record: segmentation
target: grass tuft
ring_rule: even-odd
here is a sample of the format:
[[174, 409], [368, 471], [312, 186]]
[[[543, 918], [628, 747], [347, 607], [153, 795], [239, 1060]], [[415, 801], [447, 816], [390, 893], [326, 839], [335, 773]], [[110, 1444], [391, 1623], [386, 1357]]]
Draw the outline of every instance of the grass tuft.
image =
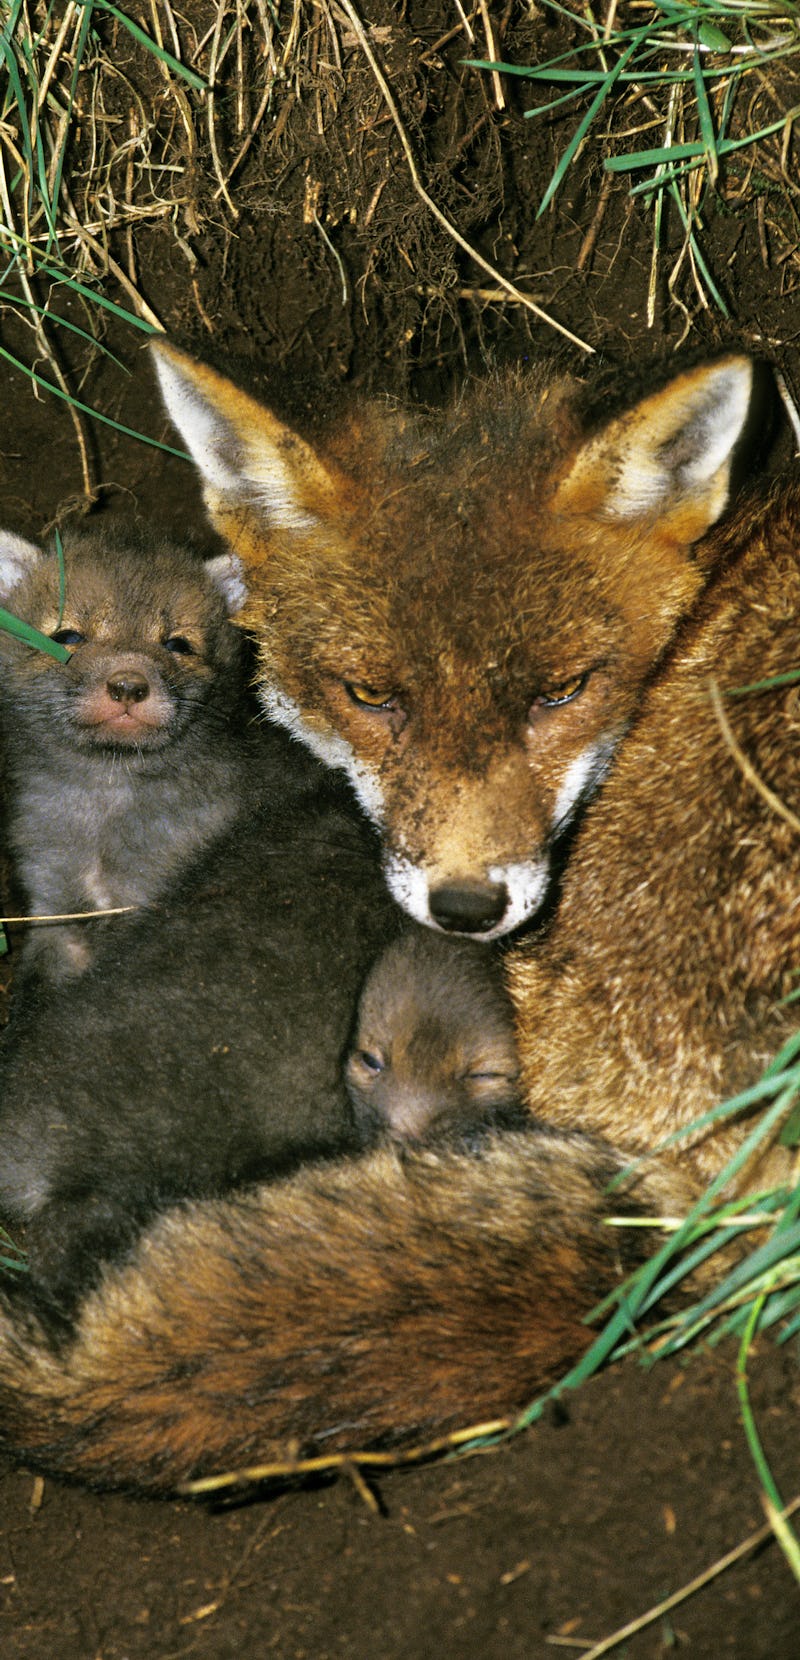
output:
[[[762, 179], [774, 179], [797, 217], [800, 188], [788, 162], [793, 129], [800, 112], [800, 99], [787, 105], [782, 88], [793, 85], [800, 93], [800, 12], [793, 0], [644, 0], [624, 8], [609, 0], [604, 22], [598, 22], [590, 0], [578, 0], [572, 5], [542, 1], [578, 34], [575, 45], [537, 65], [520, 65], [476, 59], [468, 60], [477, 69], [525, 78], [539, 88], [553, 87], [558, 94], [526, 110], [530, 119], [589, 104], [575, 125], [538, 205], [539, 216], [553, 205], [588, 134], [602, 137], [606, 172], [631, 176], [631, 194], [653, 210], [653, 247], [647, 321], [654, 322], [656, 289], [665, 233], [665, 211], [671, 207], [683, 225], [684, 244], [666, 280], [672, 293], [680, 266], [688, 259], [701, 304], [712, 302], [725, 317], [729, 310], [708, 266], [702, 248], [703, 219], [715, 192], [729, 201], [744, 203], [756, 168]], [[646, 148], [631, 148], [631, 139], [644, 131], [659, 135]], [[765, 106], [772, 119], [759, 115]]]
[[[748, 1365], [758, 1333], [771, 1331], [782, 1344], [800, 1337], [800, 1155], [796, 1161], [794, 1179], [789, 1185], [731, 1201], [721, 1197], [757, 1155], [764, 1153], [775, 1140], [796, 1148], [800, 1142], [800, 1034], [794, 1034], [771, 1064], [760, 1084], [695, 1121], [664, 1143], [664, 1148], [751, 1108], [760, 1098], [764, 1105], [739, 1149], [685, 1219], [667, 1226], [665, 1242], [590, 1318], [609, 1318], [580, 1364], [524, 1412], [513, 1426], [515, 1431], [537, 1421], [550, 1401], [577, 1387], [607, 1361], [636, 1351], [647, 1364], [678, 1354], [697, 1342], [716, 1347], [725, 1338], [738, 1338], [737, 1388], [744, 1431], [762, 1487], [765, 1507], [793, 1572], [800, 1580], [800, 1543], [783, 1514], [785, 1506], [774, 1482], [758, 1436], [747, 1383]], [[723, 1270], [710, 1289], [697, 1296], [689, 1295], [678, 1313], [648, 1321], [657, 1304], [680, 1287], [690, 1291], [693, 1275], [716, 1255]], [[732, 1243], [743, 1245], [748, 1232], [757, 1235], [752, 1249], [731, 1252]], [[661, 1219], [653, 1219], [653, 1228], [665, 1229]]]
[[[44, 0], [12, 0], [0, 13], [0, 316], [6, 337], [1, 356], [35, 387], [68, 405], [80, 454], [85, 497], [92, 501], [94, 492], [85, 422], [88, 416], [131, 436], [127, 427], [82, 401], [77, 392], [78, 376], [65, 357], [63, 341], [70, 338], [120, 365], [104, 340], [108, 318], [147, 335], [161, 330], [160, 318], [144, 296], [137, 268], [134, 236], [142, 226], [165, 223], [192, 268], [196, 261], [182, 228], [197, 236], [215, 205], [212, 184], [236, 217], [227, 187], [266, 112], [276, 87], [286, 79], [287, 55], [297, 41], [300, 0], [291, 0], [288, 39], [282, 48], [277, 35], [277, 11], [262, 0], [238, 0], [236, 7], [218, 6], [215, 27], [201, 37], [189, 11], [175, 13], [169, 0], [151, 9], [149, 28], [130, 15], [132, 7], [105, 0], [70, 0], [58, 8]], [[237, 110], [220, 110], [220, 76], [225, 62], [237, 65]], [[243, 97], [242, 64], [265, 85], [255, 117]], [[224, 169], [216, 129], [223, 114], [236, 153]]]

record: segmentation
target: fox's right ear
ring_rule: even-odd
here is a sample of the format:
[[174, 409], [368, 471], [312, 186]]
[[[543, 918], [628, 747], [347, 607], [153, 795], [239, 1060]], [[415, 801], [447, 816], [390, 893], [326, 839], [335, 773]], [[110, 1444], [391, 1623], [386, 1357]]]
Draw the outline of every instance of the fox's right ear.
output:
[[0, 601], [4, 604], [18, 585], [40, 560], [45, 557], [42, 549], [9, 531], [0, 529]]
[[303, 529], [313, 523], [333, 491], [333, 482], [311, 447], [261, 405], [224, 377], [160, 338], [151, 347], [167, 412], [184, 440], [203, 477], [206, 502], [211, 518], [220, 528], [230, 513], [249, 507], [269, 526], [285, 529]]
[[732, 355], [677, 375], [659, 391], [649, 395], [590, 439], [579, 451], [559, 490], [559, 504], [620, 521], [655, 520], [664, 539], [688, 546], [705, 534], [723, 513], [731, 496], [735, 459], [751, 421], [756, 365], [746, 356]]

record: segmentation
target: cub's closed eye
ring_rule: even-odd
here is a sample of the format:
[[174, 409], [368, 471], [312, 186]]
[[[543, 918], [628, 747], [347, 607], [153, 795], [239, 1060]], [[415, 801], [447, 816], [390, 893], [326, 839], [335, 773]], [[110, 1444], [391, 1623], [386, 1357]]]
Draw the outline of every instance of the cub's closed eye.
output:
[[165, 649], [176, 655], [194, 655], [195, 651], [193, 646], [184, 636], [178, 635], [171, 635], [162, 642]]
[[76, 630], [68, 628], [60, 628], [52, 633], [51, 637], [53, 641], [67, 647], [73, 648], [85, 642], [86, 637]]
[[384, 1061], [377, 1055], [368, 1051], [358, 1051], [358, 1058], [367, 1071], [372, 1075], [378, 1076], [384, 1069]]
[[397, 707], [397, 698], [391, 690], [380, 688], [376, 688], [360, 683], [353, 683], [345, 681], [344, 686], [348, 696], [357, 706], [376, 711], [391, 711]]
[[574, 701], [584, 689], [589, 677], [588, 672], [550, 688], [543, 689], [533, 700], [531, 706], [532, 711], [539, 709], [556, 708]]

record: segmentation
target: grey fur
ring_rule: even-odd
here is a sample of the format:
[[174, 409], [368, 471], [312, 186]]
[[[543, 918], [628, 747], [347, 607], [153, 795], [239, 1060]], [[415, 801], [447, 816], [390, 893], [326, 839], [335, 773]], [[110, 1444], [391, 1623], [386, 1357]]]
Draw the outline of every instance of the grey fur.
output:
[[86, 893], [69, 885], [98, 859], [107, 880], [141, 903], [136, 913], [80, 926], [91, 931], [91, 961], [78, 976], [43, 974], [39, 957], [15, 985], [13, 1017], [0, 1049], [0, 1213], [15, 1230], [24, 1228], [32, 1272], [13, 1287], [59, 1324], [108, 1257], [120, 1256], [151, 1213], [182, 1197], [210, 1195], [284, 1171], [304, 1159], [360, 1146], [343, 1083], [343, 1057], [360, 986], [373, 958], [397, 930], [399, 914], [384, 889], [377, 841], [345, 786], [284, 734], [253, 718], [237, 633], [209, 595], [202, 566], [174, 547], [159, 558], [150, 537], [138, 548], [118, 538], [107, 565], [108, 542], [70, 549], [69, 570], [90, 584], [92, 564], [132, 617], [163, 603], [165, 568], [189, 570], [193, 587], [215, 616], [202, 686], [186, 699], [174, 692], [175, 722], [163, 747], [127, 758], [99, 753], [74, 733], [72, 675], [37, 662], [32, 692], [29, 659], [7, 646], [2, 708], [14, 784], [14, 847], [38, 900], [71, 906]]
[[[0, 718], [4, 730], [6, 836], [26, 914], [46, 916], [152, 904], [186, 862], [231, 822], [237, 807], [231, 786], [235, 754], [213, 740], [226, 724], [240, 722], [244, 687], [241, 636], [228, 619], [229, 606], [244, 599], [242, 581], [228, 555], [205, 566], [199, 555], [157, 536], [106, 528], [70, 534], [65, 540], [65, 606], [59, 618], [57, 558], [15, 538], [0, 535], [0, 601], [48, 635], [61, 628], [81, 637], [66, 665], [0, 632]], [[98, 924], [32, 926], [23, 951], [23, 966], [55, 981], [83, 972], [91, 960]], [[133, 736], [117, 731], [107, 717], [111, 712], [133, 729]], [[194, 648], [189, 652], [170, 651], [164, 642], [177, 639]], [[136, 689], [128, 709], [122, 694], [127, 685]]]

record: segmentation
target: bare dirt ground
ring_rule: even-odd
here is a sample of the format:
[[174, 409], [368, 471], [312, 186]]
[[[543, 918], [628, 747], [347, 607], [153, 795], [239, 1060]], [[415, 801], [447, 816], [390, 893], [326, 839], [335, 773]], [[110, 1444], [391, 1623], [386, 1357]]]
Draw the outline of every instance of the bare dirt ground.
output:
[[[10, 1660], [128, 1660], [138, 1656], [416, 1659], [437, 1654], [500, 1660], [578, 1653], [686, 1583], [764, 1525], [758, 1483], [738, 1414], [733, 1350], [644, 1371], [633, 1362], [593, 1381], [546, 1422], [494, 1453], [385, 1476], [374, 1486], [375, 1509], [347, 1478], [212, 1512], [197, 1503], [154, 1504], [69, 1490], [4, 1466], [0, 1475], [0, 1652]], [[309, 33], [303, 80], [268, 119], [237, 176], [236, 217], [207, 190], [177, 227], [147, 223], [119, 255], [179, 343], [243, 374], [253, 389], [285, 375], [318, 388], [343, 381], [429, 398], [484, 363], [552, 351], [558, 337], [517, 304], [486, 298], [492, 283], [432, 220], [410, 181], [399, 139], [368, 66], [351, 41], [333, 70]], [[770, 174], [735, 176], [704, 204], [705, 250], [730, 312], [727, 319], [700, 297], [685, 259], [670, 287], [683, 242], [679, 224], [667, 223], [653, 328], [645, 325], [653, 223], [620, 180], [602, 194], [602, 134], [589, 140], [554, 210], [536, 220], [535, 207], [569, 130], [560, 116], [546, 124], [523, 119], [531, 94], [515, 82], [505, 111], [494, 106], [490, 83], [463, 69], [464, 41], [452, 36], [455, 9], [431, 3], [370, 8], [387, 70], [431, 192], [478, 248], [588, 344], [622, 366], [672, 352], [685, 336], [693, 351], [735, 343], [773, 358], [797, 379], [800, 322], [795, 209]], [[684, 1650], [698, 1660], [796, 1660], [800, 1627], [800, 1593], [772, 1537], [619, 1650], [636, 1660]], [[64, 409], [3, 366], [0, 469], [4, 522], [31, 535], [86, 504], [78, 448]], [[186, 465], [87, 421], [84, 439], [100, 510], [149, 515], [172, 527], [203, 526], [196, 486]], [[131, 427], [166, 437], [139, 338], [110, 324], [108, 337], [127, 373], [65, 336], [59, 345], [87, 403]], [[800, 1493], [797, 1353], [763, 1343], [752, 1381], [756, 1418], [785, 1501]], [[503, 11], [504, 49], [519, 63], [558, 49], [558, 29], [523, 6]], [[31, 354], [25, 328], [8, 327], [11, 346]], [[797, 101], [778, 88], [763, 99]]]
[[[564, 1420], [551, 1419], [497, 1452], [382, 1478], [373, 1489], [381, 1511], [374, 1514], [348, 1479], [216, 1513], [184, 1503], [157, 1504], [93, 1495], [46, 1483], [40, 1496], [29, 1474], [7, 1471], [0, 1480], [0, 1650], [8, 1660], [119, 1660], [275, 1655], [281, 1660], [415, 1660], [434, 1655], [534, 1660], [582, 1651], [674, 1592], [764, 1525], [757, 1484], [736, 1411], [732, 1354], [644, 1372], [631, 1364], [593, 1381], [570, 1401]], [[701, 1660], [796, 1660], [800, 1597], [775, 1541], [761, 1546], [618, 1650], [633, 1660], [651, 1660], [678, 1650]], [[800, 1489], [797, 1441], [798, 1375], [795, 1361], [772, 1350], [756, 1369], [754, 1393], [760, 1430], [786, 1498]]]

